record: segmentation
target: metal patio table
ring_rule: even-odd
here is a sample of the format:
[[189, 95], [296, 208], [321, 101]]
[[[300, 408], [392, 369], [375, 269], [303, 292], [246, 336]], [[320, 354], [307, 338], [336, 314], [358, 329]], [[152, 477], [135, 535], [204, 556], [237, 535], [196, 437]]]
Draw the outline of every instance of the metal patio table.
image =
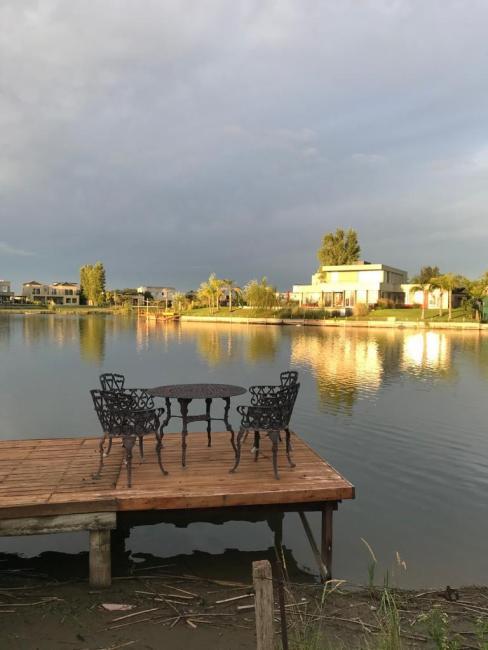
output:
[[[192, 422], [207, 421], [208, 446], [211, 447], [211, 421], [219, 421], [224, 422], [226, 429], [231, 435], [231, 444], [237, 456], [237, 450], [234, 437], [235, 435], [228, 418], [231, 398], [246, 393], [247, 389], [241, 386], [211, 383], [205, 384], [187, 384], [167, 385], [151, 388], [146, 391], [152, 396], [164, 398], [166, 403], [166, 417], [161, 427], [161, 434], [164, 434], [164, 429], [168, 424], [171, 418], [174, 417], [182, 419], [182, 466], [186, 467], [186, 437], [188, 433], [188, 424]], [[205, 414], [188, 415], [188, 408], [191, 401], [205, 399], [206, 409]], [[211, 416], [211, 407], [213, 399], [221, 399], [225, 402], [223, 419]], [[175, 399], [179, 402], [181, 415], [171, 414], [171, 399]]]

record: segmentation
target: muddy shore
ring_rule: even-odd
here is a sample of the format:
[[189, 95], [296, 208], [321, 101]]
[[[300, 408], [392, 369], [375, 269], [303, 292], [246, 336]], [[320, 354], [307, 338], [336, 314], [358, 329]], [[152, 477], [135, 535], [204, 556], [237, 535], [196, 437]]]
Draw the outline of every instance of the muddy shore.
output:
[[[114, 650], [121, 648], [156, 650], [162, 648], [178, 650], [245, 650], [255, 648], [253, 597], [251, 575], [252, 553], [231, 572], [211, 557], [161, 559], [146, 555], [117, 573], [111, 588], [104, 590], [91, 590], [84, 574], [86, 554], [71, 556], [55, 553], [46, 553], [37, 558], [25, 559], [18, 556], [0, 556], [0, 646], [1, 650], [19, 649], [54, 650], [70, 648], [77, 650]], [[384, 589], [368, 589], [333, 580], [325, 589], [313, 577], [293, 571], [285, 586], [286, 612], [290, 648], [313, 650], [377, 649], [391, 620], [391, 611], [384, 612]], [[433, 636], [438, 633], [459, 644], [445, 647], [486, 649], [488, 630], [484, 633], [488, 619], [488, 587], [466, 587], [457, 589], [413, 591], [390, 589], [402, 636], [402, 648], [441, 648]], [[276, 606], [277, 648], [280, 640], [280, 615], [277, 601]]]

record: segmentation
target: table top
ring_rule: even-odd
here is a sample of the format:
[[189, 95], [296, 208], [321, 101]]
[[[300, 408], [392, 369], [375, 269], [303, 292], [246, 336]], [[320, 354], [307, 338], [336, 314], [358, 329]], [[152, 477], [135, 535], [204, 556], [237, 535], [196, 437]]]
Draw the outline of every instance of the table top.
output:
[[210, 383], [204, 384], [189, 384], [167, 385], [146, 389], [150, 395], [157, 397], [183, 399], [227, 398], [243, 394], [247, 392], [246, 388], [240, 386], [234, 385]]

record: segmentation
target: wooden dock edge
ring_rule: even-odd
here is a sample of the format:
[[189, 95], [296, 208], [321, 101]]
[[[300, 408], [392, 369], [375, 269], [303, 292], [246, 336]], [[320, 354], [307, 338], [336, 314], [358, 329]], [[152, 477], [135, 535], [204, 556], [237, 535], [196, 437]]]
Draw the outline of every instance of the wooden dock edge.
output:
[[107, 587], [111, 585], [111, 550], [110, 541], [111, 531], [116, 529], [117, 525], [116, 512], [94, 512], [49, 516], [29, 517], [6, 519], [0, 520], [0, 536], [20, 536], [85, 531], [89, 531], [90, 536], [89, 553], [89, 584], [94, 587]]

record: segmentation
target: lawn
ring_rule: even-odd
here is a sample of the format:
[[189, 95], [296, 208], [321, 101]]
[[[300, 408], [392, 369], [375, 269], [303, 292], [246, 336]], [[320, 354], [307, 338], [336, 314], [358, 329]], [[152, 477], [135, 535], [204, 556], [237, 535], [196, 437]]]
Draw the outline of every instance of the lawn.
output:
[[[367, 317], [350, 317], [354, 320], [385, 320], [389, 318], [394, 318], [399, 321], [421, 321], [421, 308], [405, 308], [403, 309], [377, 309], [370, 311]], [[442, 317], [439, 314], [439, 309], [425, 311], [425, 320], [432, 322], [444, 322], [449, 320], [447, 310], [444, 310]], [[469, 314], [462, 308], [452, 309], [452, 322], [461, 322], [464, 320], [471, 320]]]
[[[207, 308], [196, 308], [182, 313], [182, 315], [195, 316], [201, 316], [243, 318], [287, 318], [320, 320], [333, 317], [321, 310], [317, 309], [284, 308], [276, 310], [266, 309], [245, 309], [237, 307], [230, 310], [226, 307], [211, 311]], [[394, 317], [397, 321], [421, 321], [421, 308], [404, 308], [402, 309], [378, 309], [370, 311], [368, 315], [360, 317], [350, 316], [346, 320], [386, 320]], [[425, 320], [431, 322], [445, 322], [449, 320], [447, 310], [444, 310], [442, 318], [437, 310], [425, 310]], [[457, 308], [452, 311], [452, 322], [462, 322], [466, 320], [471, 320], [468, 313], [461, 308]]]

